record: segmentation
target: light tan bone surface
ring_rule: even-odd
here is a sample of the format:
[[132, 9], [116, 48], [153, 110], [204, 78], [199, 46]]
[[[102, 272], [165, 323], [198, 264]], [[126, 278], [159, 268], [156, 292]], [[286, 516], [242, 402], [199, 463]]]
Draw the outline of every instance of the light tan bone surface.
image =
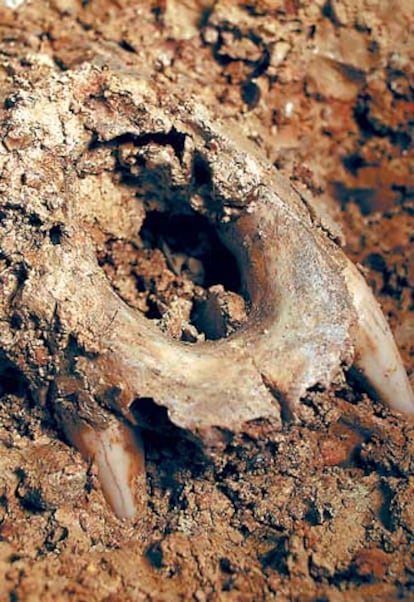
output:
[[[70, 441], [87, 457], [95, 460], [105, 495], [120, 518], [133, 517], [136, 511], [135, 480], [144, 481], [143, 451], [139, 437], [140, 401], [149, 399], [168, 413], [169, 421], [206, 446], [218, 446], [225, 431], [240, 431], [252, 420], [280, 421], [280, 412], [297, 413], [300, 400], [314, 385], [328, 386], [344, 368], [356, 367], [380, 399], [393, 408], [413, 413], [413, 395], [392, 336], [381, 311], [360, 274], [320, 226], [304, 200], [252, 147], [212, 120], [196, 100], [187, 101], [159, 90], [137, 76], [91, 66], [48, 78], [41, 90], [22, 89], [4, 112], [10, 128], [3, 142], [2, 177], [9, 185], [3, 193], [0, 249], [10, 275], [3, 292], [3, 328], [0, 343], [5, 355], [23, 371], [40, 401], [49, 400]], [[174, 211], [178, 197], [181, 211], [206, 215], [238, 262], [251, 307], [248, 323], [229, 338], [192, 345], [171, 340], [120, 298], [97, 263], [96, 248], [101, 234], [120, 227], [99, 215], [97, 204], [86, 197], [84, 179], [88, 172], [88, 155], [106, 147], [120, 148], [126, 144], [141, 158], [141, 172], [158, 177], [164, 209]], [[19, 315], [19, 329], [10, 327], [12, 315]], [[142, 208], [131, 189], [130, 194], [139, 212]], [[196, 172], [201, 164], [204, 176]], [[28, 157], [32, 169], [27, 173]]]

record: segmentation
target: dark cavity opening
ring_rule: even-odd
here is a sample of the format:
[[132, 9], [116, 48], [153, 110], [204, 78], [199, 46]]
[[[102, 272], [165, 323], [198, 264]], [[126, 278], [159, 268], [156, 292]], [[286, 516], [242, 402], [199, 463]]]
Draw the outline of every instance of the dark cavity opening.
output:
[[221, 242], [215, 229], [205, 217], [196, 214], [192, 215], [174, 215], [154, 211], [147, 214], [140, 233], [145, 248], [152, 249], [159, 248], [166, 258], [167, 264], [173, 272], [185, 273], [193, 282], [206, 288], [220, 283], [225, 289], [239, 293], [242, 285], [239, 269], [236, 260], [227, 248]]
[[[170, 509], [179, 508], [184, 509], [187, 503], [181, 479], [185, 471], [189, 478], [197, 478], [204, 473], [208, 460], [205, 454], [205, 450], [198, 439], [192, 437], [190, 433], [173, 424], [169, 418], [167, 409], [157, 404], [154, 399], [142, 397], [135, 399], [129, 408], [141, 430], [145, 445], [147, 467], [149, 471], [149, 477], [151, 481], [151, 466], [156, 467], [158, 486], [170, 494], [169, 505]], [[181, 478], [177, 478], [179, 474]]]
[[[165, 278], [153, 279], [150, 285], [151, 291], [147, 299], [146, 318], [157, 320], [162, 330], [174, 338], [193, 343], [224, 338], [236, 331], [247, 319], [248, 307], [241, 291], [242, 285], [240, 272], [235, 258], [221, 241], [214, 226], [203, 216], [196, 214], [174, 214], [157, 211], [148, 212], [140, 233], [141, 240], [147, 253], [162, 254], [169, 273], [167, 277], [169, 285], [165, 288]], [[137, 290], [144, 291], [148, 286], [148, 278], [142, 274], [137, 277]], [[187, 303], [187, 310], [181, 311], [177, 306], [177, 296]], [[198, 177], [204, 179], [205, 173], [201, 172]], [[192, 305], [188, 311], [188, 301]]]
[[14, 395], [18, 397], [24, 397], [27, 393], [28, 388], [26, 379], [22, 372], [16, 367], [6, 358], [1, 353], [0, 358], [0, 396], [7, 394]]
[[155, 402], [152, 398], [141, 397], [134, 400], [130, 407], [131, 412], [137, 420], [140, 427], [153, 432], [157, 431], [165, 434], [169, 431], [175, 434], [180, 431], [170, 422], [166, 408], [158, 405]]
[[[95, 139], [90, 146], [91, 152], [99, 146], [118, 159], [115, 180], [122, 184], [124, 193], [130, 186], [134, 191], [140, 211], [136, 222], [128, 202], [128, 232], [122, 237], [117, 230], [106, 237], [105, 245], [99, 242], [97, 250], [98, 261], [118, 295], [131, 307], [153, 321], [166, 336], [189, 343], [200, 343], [204, 341], [228, 337], [247, 321], [248, 297], [242, 289], [244, 283], [237, 261], [222, 241], [216, 216], [222, 213], [221, 200], [213, 194], [211, 166], [203, 155], [196, 150], [193, 157], [191, 182], [186, 185], [177, 184], [170, 174], [184, 161], [185, 135], [173, 129], [167, 134], [147, 134], [140, 136], [123, 135], [103, 145]], [[164, 146], [174, 150], [174, 158], [157, 155]], [[199, 212], [192, 209], [192, 201], [203, 200]], [[149, 169], [147, 161], [154, 152], [157, 159]], [[126, 144], [125, 154], [119, 148]]]
[[[194, 213], [177, 213], [158, 210], [148, 211], [135, 241], [108, 240], [105, 248], [98, 256], [98, 260], [115, 290], [122, 299], [149, 319], [154, 320], [161, 331], [172, 338], [191, 343], [196, 343], [228, 337], [246, 322], [249, 308], [247, 296], [242, 289], [242, 278], [236, 259], [222, 242], [213, 224], [204, 216]], [[207, 175], [202, 170], [198, 175], [202, 180]]]
[[61, 242], [63, 235], [63, 233], [62, 226], [58, 224], [50, 228], [49, 233], [49, 237], [53, 245], [59, 245]]

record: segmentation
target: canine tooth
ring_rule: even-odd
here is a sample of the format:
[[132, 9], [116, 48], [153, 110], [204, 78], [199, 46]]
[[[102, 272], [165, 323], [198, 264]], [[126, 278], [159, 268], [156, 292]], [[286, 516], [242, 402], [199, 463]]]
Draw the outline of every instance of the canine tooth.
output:
[[102, 430], [95, 429], [85, 423], [65, 425], [65, 432], [72, 443], [81, 453], [84, 458], [96, 464], [98, 472], [98, 476], [105, 498], [119, 519], [132, 519], [137, 513], [137, 502], [135, 494], [136, 480], [142, 481], [143, 485], [138, 488], [140, 492], [145, 491], [145, 472], [143, 443], [137, 429], [133, 429], [124, 423], [113, 421], [106, 429]]
[[367, 382], [368, 386], [378, 398], [395, 410], [414, 414], [414, 396], [398, 350], [389, 326], [373, 294], [364, 279], [352, 263], [348, 262], [344, 275], [357, 313], [358, 324], [354, 337], [355, 350], [354, 367], [359, 374]]

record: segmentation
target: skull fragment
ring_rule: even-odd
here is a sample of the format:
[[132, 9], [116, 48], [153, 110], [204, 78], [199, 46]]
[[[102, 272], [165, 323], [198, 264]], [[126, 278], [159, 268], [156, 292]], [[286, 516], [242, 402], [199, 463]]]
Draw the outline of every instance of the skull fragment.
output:
[[[344, 369], [355, 369], [379, 399], [396, 410], [414, 413], [413, 395], [388, 325], [361, 275], [323, 228], [308, 203], [245, 141], [213, 121], [200, 103], [193, 99], [185, 101], [130, 73], [90, 66], [49, 77], [41, 90], [22, 89], [5, 106], [4, 117], [9, 125], [1, 146], [2, 192], [0, 219], [1, 319], [0, 347], [3, 358], [18, 368], [25, 376], [38, 403], [51, 405], [68, 439], [97, 466], [104, 494], [120, 518], [131, 518], [136, 513], [137, 499], [145, 490], [145, 465], [139, 428], [146, 425], [143, 409], [147, 400], [166, 411], [170, 422], [206, 448], [219, 446], [224, 433], [240, 431], [251, 421], [270, 420], [276, 423], [300, 411], [300, 400], [312, 386], [329, 386]], [[122, 241], [137, 235], [148, 210], [178, 215], [203, 217], [238, 262], [242, 287], [250, 307], [248, 318], [231, 336], [194, 344], [171, 339], [125, 301], [111, 283], [97, 258], [108, 240]], [[123, 180], [114, 174], [123, 165]]]

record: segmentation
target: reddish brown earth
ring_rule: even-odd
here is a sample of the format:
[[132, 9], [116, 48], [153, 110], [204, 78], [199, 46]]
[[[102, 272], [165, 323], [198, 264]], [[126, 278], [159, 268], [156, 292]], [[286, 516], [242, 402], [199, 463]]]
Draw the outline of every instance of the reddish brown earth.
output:
[[[0, 409], [0, 601], [97, 600], [294, 601], [414, 600], [414, 422], [375, 403], [350, 378], [326, 391], [314, 390], [307, 396], [298, 422], [268, 429], [261, 437], [233, 436], [222, 454], [208, 462], [179, 433], [145, 433], [149, 510], [133, 524], [122, 524], [105, 504], [95, 473], [65, 441], [48, 411], [35, 404], [17, 370], [2, 361]], [[212, 112], [243, 132], [303, 193], [314, 198], [327, 221], [334, 217], [349, 256], [361, 264], [390, 322], [411, 379], [414, 373], [414, 264], [412, 260], [414, 231], [414, 45], [413, 40], [414, 12], [411, 2], [309, 1], [208, 2], [182, 1], [145, 2], [57, 0], [46, 5], [34, 0], [16, 11], [0, 10], [0, 70], [2, 97], [9, 98], [27, 75], [39, 85], [50, 72], [73, 69], [101, 54], [114, 58], [167, 86], [180, 85], [202, 97]], [[181, 225], [171, 229], [148, 213], [139, 240], [106, 241], [99, 260], [120, 295], [173, 337], [191, 341], [228, 335], [245, 320], [248, 308], [225, 270], [218, 269], [217, 241], [203, 224], [190, 224], [197, 236], [183, 236]], [[6, 286], [1, 256], [0, 286]], [[1, 194], [7, 196], [7, 182], [1, 181]]]

